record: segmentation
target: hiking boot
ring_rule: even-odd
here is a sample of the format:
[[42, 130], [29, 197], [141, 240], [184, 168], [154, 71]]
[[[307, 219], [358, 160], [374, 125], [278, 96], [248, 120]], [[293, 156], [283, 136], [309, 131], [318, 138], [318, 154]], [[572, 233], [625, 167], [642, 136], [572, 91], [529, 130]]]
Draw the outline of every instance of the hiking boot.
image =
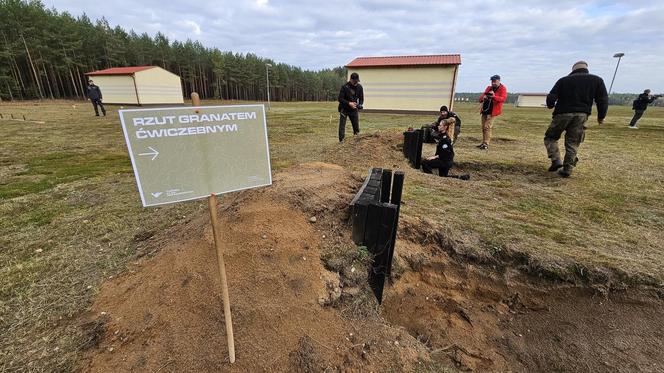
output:
[[482, 143], [478, 145], [476, 145], [477, 148], [481, 148], [486, 144]]
[[486, 150], [488, 149], [488, 145], [486, 144], [481, 144], [478, 148], [481, 150]]
[[551, 165], [548, 169], [549, 172], [553, 172], [563, 167], [563, 165], [561, 161], [556, 159], [557, 160], [552, 160]]
[[561, 177], [566, 178], [570, 177], [572, 172], [572, 167], [568, 166], [564, 166], [563, 168], [558, 171], [558, 173]]

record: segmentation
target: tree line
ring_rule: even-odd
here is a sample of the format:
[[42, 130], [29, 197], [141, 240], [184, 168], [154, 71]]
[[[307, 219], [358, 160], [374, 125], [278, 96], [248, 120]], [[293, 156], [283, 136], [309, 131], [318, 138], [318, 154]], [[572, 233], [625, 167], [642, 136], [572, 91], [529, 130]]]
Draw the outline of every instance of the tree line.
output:
[[0, 91], [0, 98], [5, 100], [34, 99], [85, 98], [86, 72], [113, 67], [155, 65], [180, 75], [184, 94], [188, 97], [194, 90], [203, 98], [250, 100], [267, 100], [267, 69], [269, 69], [270, 99], [282, 101], [315, 101], [336, 100], [339, 88], [344, 83], [346, 72], [342, 67], [317, 71], [310, 71], [250, 54], [240, 54], [205, 47], [197, 41], [172, 41], [159, 31], [153, 38], [146, 33], [138, 34], [132, 30], [128, 32], [119, 26], [111, 27], [105, 18], [93, 21], [85, 14], [75, 17], [68, 13], [46, 8], [41, 1], [0, 0]]

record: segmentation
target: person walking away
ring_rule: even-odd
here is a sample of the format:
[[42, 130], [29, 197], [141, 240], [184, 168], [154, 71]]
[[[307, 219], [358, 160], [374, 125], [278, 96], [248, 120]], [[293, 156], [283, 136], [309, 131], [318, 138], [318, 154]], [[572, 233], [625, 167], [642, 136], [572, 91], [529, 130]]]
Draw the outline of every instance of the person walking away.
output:
[[453, 144], [451, 140], [445, 132], [441, 132], [436, 148], [436, 152], [434, 156], [429, 157], [422, 161], [421, 165], [423, 173], [431, 174], [434, 168], [438, 169], [439, 176], [457, 178], [463, 180], [469, 180], [471, 176], [467, 174], [461, 175], [449, 175], [449, 171], [454, 165], [453, 161], [454, 159], [454, 153]]
[[350, 119], [353, 129], [353, 134], [356, 135], [360, 133], [359, 122], [359, 110], [362, 109], [364, 99], [363, 88], [359, 83], [360, 81], [359, 74], [355, 73], [352, 73], [348, 82], [341, 87], [338, 99], [339, 104], [338, 109], [340, 114], [339, 125], [339, 142], [343, 142], [345, 135], [345, 127], [347, 118]]
[[88, 80], [87, 95], [91, 102], [93, 106], [96, 116], [99, 116], [99, 107], [105, 117], [106, 115], [106, 111], [102, 103], [102, 94], [100, 89], [92, 80]]
[[658, 98], [663, 96], [661, 95], [650, 96], [651, 90], [646, 88], [643, 93], [639, 95], [637, 99], [633, 101], [632, 111], [634, 111], [634, 115], [629, 125], [629, 129], [638, 129], [637, 124], [638, 120], [642, 117], [648, 106], [648, 105], [652, 103]]
[[[550, 110], [555, 107], [552, 117], [552, 121], [545, 134], [544, 141], [548, 156], [551, 160], [549, 171], [553, 172], [557, 170], [562, 177], [569, 177], [578, 161], [578, 150], [585, 137], [585, 124], [592, 111], [593, 100], [598, 108], [597, 121], [601, 125], [606, 117], [608, 109], [608, 94], [603, 80], [599, 77], [589, 73], [588, 64], [584, 61], [579, 61], [573, 65], [571, 73], [557, 81], [546, 98], [547, 106]], [[565, 132], [565, 160], [561, 161], [558, 142], [563, 132]]]
[[478, 100], [481, 102], [481, 119], [483, 138], [482, 144], [476, 146], [483, 150], [487, 150], [491, 140], [493, 122], [496, 117], [502, 114], [502, 107], [507, 98], [507, 89], [501, 82], [501, 77], [498, 75], [494, 75], [490, 77], [491, 83], [485, 90]]

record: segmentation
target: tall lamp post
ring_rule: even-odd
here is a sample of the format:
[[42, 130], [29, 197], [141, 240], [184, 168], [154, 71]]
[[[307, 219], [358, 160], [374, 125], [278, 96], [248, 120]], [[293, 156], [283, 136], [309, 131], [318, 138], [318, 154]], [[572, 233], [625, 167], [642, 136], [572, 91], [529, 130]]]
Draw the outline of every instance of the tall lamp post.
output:
[[616, 75], [621, 59], [625, 54], [625, 53], [620, 52], [622, 53], [617, 53], [613, 55], [614, 58], [618, 58], [618, 60], [614, 73], [611, 83], [609, 91], [609, 95], [612, 91], [612, 86], [613, 86]]
[[268, 107], [268, 111], [271, 107], [270, 100], [270, 94], [269, 75], [269, 68], [273, 66], [269, 63], [267, 63], [266, 66], [266, 72], [267, 90], [267, 95]]

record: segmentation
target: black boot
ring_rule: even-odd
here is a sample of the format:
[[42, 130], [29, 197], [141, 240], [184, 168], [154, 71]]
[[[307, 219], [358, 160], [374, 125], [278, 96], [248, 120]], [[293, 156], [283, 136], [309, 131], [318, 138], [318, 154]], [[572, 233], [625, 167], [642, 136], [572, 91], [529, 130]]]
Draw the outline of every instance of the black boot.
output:
[[558, 171], [558, 173], [561, 177], [566, 178], [570, 177], [573, 169], [571, 166], [564, 166], [563, 168]]
[[556, 171], [562, 167], [563, 167], [563, 165], [561, 161], [557, 159], [556, 160], [552, 160], [551, 165], [548, 169], [549, 172], [553, 172]]

